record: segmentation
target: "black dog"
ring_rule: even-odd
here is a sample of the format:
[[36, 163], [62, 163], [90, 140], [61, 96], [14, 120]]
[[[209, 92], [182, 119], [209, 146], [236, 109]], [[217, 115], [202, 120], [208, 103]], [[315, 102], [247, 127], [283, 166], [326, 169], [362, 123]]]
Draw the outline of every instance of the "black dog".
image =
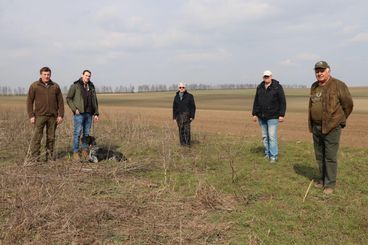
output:
[[85, 143], [89, 145], [89, 159], [88, 159], [90, 162], [97, 163], [104, 160], [111, 160], [119, 162], [128, 160], [127, 159], [121, 152], [120, 152], [109, 149], [103, 148], [96, 146], [96, 141], [95, 137], [91, 136], [83, 136], [82, 139], [82, 143]]

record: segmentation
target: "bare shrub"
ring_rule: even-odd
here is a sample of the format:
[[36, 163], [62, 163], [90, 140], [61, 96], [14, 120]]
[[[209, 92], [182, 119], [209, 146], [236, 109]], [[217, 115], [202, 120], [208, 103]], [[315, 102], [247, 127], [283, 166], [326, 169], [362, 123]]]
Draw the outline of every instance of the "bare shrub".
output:
[[234, 200], [232, 197], [228, 196], [221, 195], [213, 186], [206, 184], [200, 183], [196, 192], [196, 197], [200, 204], [206, 208], [206, 209], [223, 210], [234, 210]]

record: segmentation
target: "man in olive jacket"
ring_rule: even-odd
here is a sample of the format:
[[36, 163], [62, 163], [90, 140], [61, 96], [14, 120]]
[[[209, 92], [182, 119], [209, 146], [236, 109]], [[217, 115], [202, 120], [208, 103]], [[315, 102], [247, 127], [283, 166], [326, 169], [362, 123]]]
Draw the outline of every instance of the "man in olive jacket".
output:
[[[74, 123], [73, 146], [73, 160], [80, 160], [79, 150], [80, 139], [83, 130], [83, 136], [87, 136], [89, 135], [92, 123], [92, 117], [94, 122], [97, 122], [99, 118], [98, 103], [95, 89], [94, 84], [90, 81], [91, 73], [89, 70], [84, 70], [81, 78], [72, 84], [68, 92], [66, 100], [68, 104], [74, 115], [73, 118]], [[82, 156], [86, 159], [88, 155], [88, 146], [85, 142], [82, 145]]]
[[32, 160], [39, 161], [40, 159], [40, 152], [41, 142], [43, 135], [44, 128], [46, 127], [46, 161], [49, 160], [53, 161], [57, 158], [54, 153], [55, 135], [57, 124], [59, 124], [63, 121], [64, 113], [64, 100], [59, 85], [51, 80], [51, 69], [47, 67], [40, 68], [40, 79], [32, 83], [29, 89], [27, 99], [27, 112], [31, 123], [35, 125], [35, 130], [30, 147], [31, 155], [34, 159]]
[[308, 122], [310, 131], [313, 135], [314, 148], [316, 160], [319, 166], [320, 178], [316, 181], [315, 186], [319, 188], [324, 188], [324, 194], [332, 194], [336, 184], [337, 168], [337, 156], [341, 132], [341, 128], [345, 128], [346, 121], [353, 109], [353, 101], [349, 91], [345, 83], [335, 78], [330, 75], [330, 67], [326, 61], [320, 61], [316, 63], [314, 68], [317, 81], [312, 84], [310, 92], [309, 109]]
[[181, 146], [187, 146], [189, 147], [191, 143], [191, 139], [190, 124], [195, 118], [196, 107], [193, 95], [187, 92], [186, 88], [184, 83], [179, 83], [178, 87], [178, 91], [177, 91], [173, 101], [173, 117], [174, 121], [176, 120], [179, 131], [179, 136]]

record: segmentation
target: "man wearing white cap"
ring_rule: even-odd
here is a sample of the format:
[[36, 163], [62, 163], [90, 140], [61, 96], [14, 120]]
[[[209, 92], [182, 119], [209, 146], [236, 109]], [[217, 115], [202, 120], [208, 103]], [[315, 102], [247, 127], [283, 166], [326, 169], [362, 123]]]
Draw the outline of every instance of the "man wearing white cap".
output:
[[257, 86], [256, 93], [254, 100], [252, 113], [254, 122], [258, 121], [261, 127], [262, 131], [262, 135], [265, 153], [265, 157], [270, 160], [271, 163], [276, 163], [278, 156], [277, 129], [279, 122], [283, 122], [286, 110], [286, 100], [283, 88], [280, 83], [276, 80], [272, 78], [272, 71], [266, 70], [263, 74], [263, 81]]
[[182, 146], [190, 146], [191, 141], [190, 128], [190, 124], [194, 119], [195, 115], [196, 107], [193, 95], [187, 92], [186, 87], [184, 83], [179, 83], [177, 92], [174, 98], [173, 105], [173, 119], [176, 120], [179, 130], [179, 136], [180, 142]]

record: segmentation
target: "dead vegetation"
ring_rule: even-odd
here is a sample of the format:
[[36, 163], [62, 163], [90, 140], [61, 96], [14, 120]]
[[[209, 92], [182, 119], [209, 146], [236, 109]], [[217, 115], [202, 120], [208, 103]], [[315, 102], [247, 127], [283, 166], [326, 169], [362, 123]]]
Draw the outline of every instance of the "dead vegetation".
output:
[[[365, 192], [367, 194], [365, 172], [366, 150], [360, 149], [365, 139], [362, 135], [368, 130], [364, 126], [366, 115], [353, 113], [342, 139], [342, 144], [360, 148], [341, 151], [342, 164], [339, 190], [335, 198], [326, 199], [312, 187], [304, 204], [302, 198], [316, 168], [313, 157], [311, 145], [302, 143], [311, 139], [306, 127], [306, 114], [300, 111], [288, 113], [288, 121], [280, 127], [280, 140], [283, 155], [277, 167], [269, 167], [263, 161], [258, 125], [248, 121], [247, 112], [226, 110], [198, 110], [198, 117], [193, 125], [194, 143], [191, 149], [178, 148], [176, 125], [172, 122], [170, 109], [162, 108], [123, 106], [101, 106], [101, 120], [92, 130], [98, 144], [121, 151], [128, 157], [129, 161], [120, 163], [106, 161], [99, 164], [78, 163], [70, 160], [72, 136], [71, 114], [67, 114], [64, 123], [57, 128], [56, 150], [58, 158], [57, 162], [37, 163], [26, 156], [33, 130], [26, 117], [23, 104], [1, 102], [0, 107], [0, 244], [232, 244], [241, 244], [336, 243], [366, 244], [367, 236], [363, 229], [367, 227]], [[323, 224], [315, 224], [315, 220], [326, 220], [331, 226], [327, 227]], [[352, 214], [346, 219], [346, 213]]]
[[10, 166], [2, 169], [1, 174], [1, 207], [2, 222], [1, 226], [2, 234], [0, 238], [4, 243], [15, 244], [41, 244], [70, 242], [76, 244], [101, 244], [111, 241], [124, 242], [124, 244], [132, 244], [144, 242], [150, 244], [195, 243], [200, 242], [219, 241], [225, 238], [226, 230], [231, 227], [231, 223], [213, 224], [206, 222], [206, 213], [215, 210], [232, 210], [234, 207], [212, 187], [203, 185], [199, 189], [195, 197], [183, 198], [166, 188], [131, 175], [130, 167], [106, 165], [93, 168], [89, 172], [79, 171], [79, 163], [67, 163], [59, 161], [52, 166], [46, 164], [28, 167], [18, 166]]
[[[32, 129], [21, 112], [10, 114], [10, 110], [2, 112], [1, 127], [9, 130], [2, 131], [1, 150], [10, 154], [2, 154], [0, 173], [0, 186], [1, 190], [0, 203], [0, 241], [5, 244], [164, 244], [222, 243], [227, 239], [226, 231], [232, 228], [232, 222], [220, 222], [212, 223], [207, 220], [210, 213], [234, 210], [237, 202], [235, 198], [218, 192], [214, 187], [204, 183], [199, 184], [195, 195], [183, 196], [173, 190], [168, 176], [176, 164], [171, 157], [176, 154], [182, 154], [176, 146], [175, 129], [168, 125], [162, 129], [152, 127], [140, 117], [124, 114], [124, 120], [121, 120], [122, 114], [107, 114], [108, 121], [95, 126], [94, 133], [100, 142], [122, 150], [130, 160], [122, 163], [108, 162], [94, 164], [74, 162], [70, 160], [71, 130], [72, 126], [68, 119], [57, 130], [58, 137], [57, 142], [58, 159], [56, 162], [36, 163], [26, 156]], [[144, 176], [151, 171], [156, 172], [161, 176], [157, 181]]]

